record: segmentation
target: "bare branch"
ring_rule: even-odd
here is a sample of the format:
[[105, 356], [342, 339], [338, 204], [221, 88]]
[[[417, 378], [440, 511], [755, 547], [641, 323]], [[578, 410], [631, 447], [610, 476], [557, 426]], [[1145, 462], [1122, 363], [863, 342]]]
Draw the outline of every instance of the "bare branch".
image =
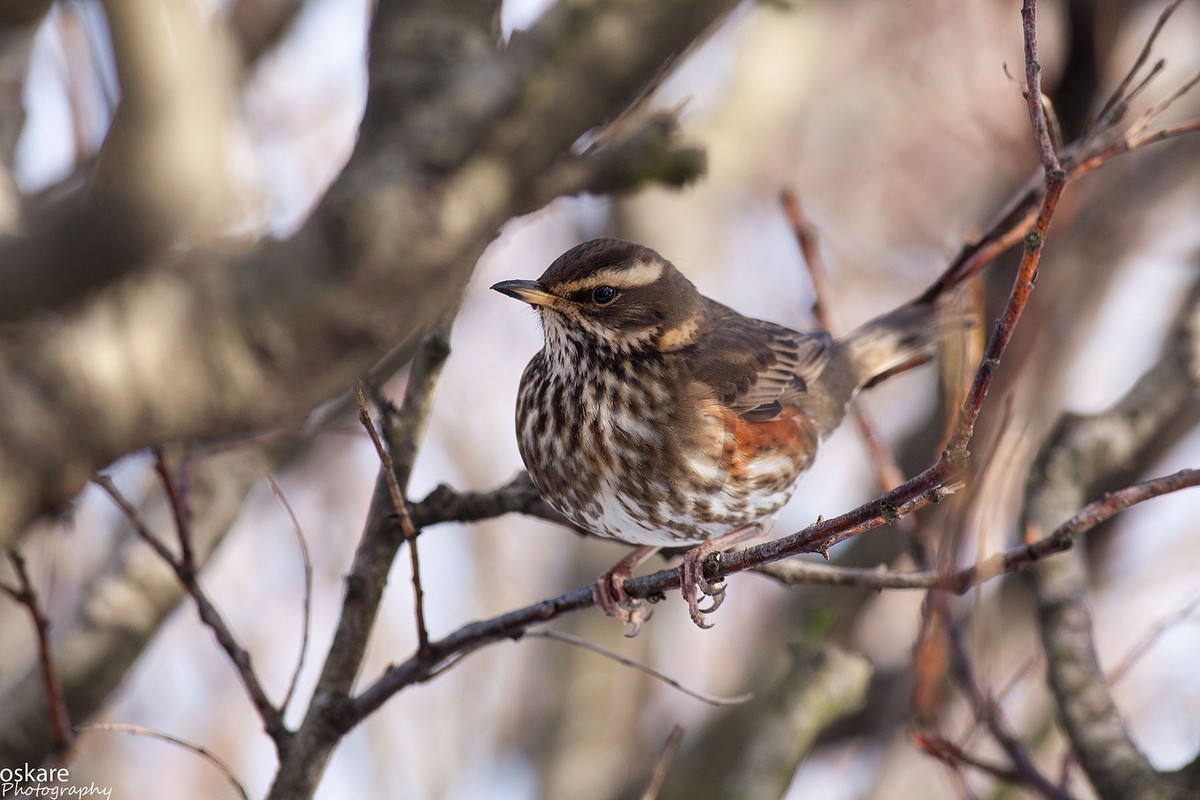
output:
[[429, 657], [429, 639], [424, 617], [423, 590], [421, 585], [416, 533], [408, 513], [406, 501], [396, 475], [397, 469], [393, 462], [388, 450], [384, 445], [374, 427], [361, 389], [355, 388], [356, 396], [360, 410], [359, 418], [362, 425], [366, 429], [380, 459], [382, 466], [381, 473], [387, 486], [394, 511], [399, 521], [404, 540], [408, 544], [411, 557], [414, 607], [419, 654], [423, 657]]
[[571, 523], [544, 500], [526, 473], [522, 472], [508, 484], [487, 492], [459, 492], [444, 484], [440, 485], [422, 500], [410, 504], [410, 515], [415, 527], [421, 529], [443, 522], [470, 522], [493, 518], [510, 513], [519, 513], [557, 523], [570, 527]]
[[199, 756], [211, 764], [222, 773], [234, 789], [243, 800], [249, 800], [249, 796], [243, 785], [237, 780], [228, 764], [222, 759], [205, 747], [153, 730], [141, 726], [115, 723], [92, 723], [78, 726], [76, 731], [102, 731], [123, 732], [163, 741], [185, 749]]
[[24, 319], [39, 310], [68, 304], [136, 269], [186, 231], [195, 238], [211, 235], [229, 206], [225, 177], [225, 134], [231, 93], [225, 48], [194, 5], [163, 0], [106, 0], [105, 7], [122, 98], [87, 190], [32, 221], [24, 234], [0, 239], [0, 283], [7, 288], [0, 298], [0, 320]]
[[1, 590], [27, 609], [33, 623], [37, 640], [38, 659], [42, 678], [42, 687], [49, 715], [56, 752], [65, 752], [72, 746], [73, 738], [70, 720], [62, 685], [56, 670], [49, 640], [49, 622], [42, 611], [38, 597], [29, 575], [24, 558], [15, 550], [8, 550], [8, 559], [17, 576], [18, 583], [16, 587], [0, 584]]
[[955, 669], [954, 673], [961, 688], [992, 737], [1004, 751], [1012, 763], [1017, 785], [1021, 785], [1047, 800], [1070, 800], [1069, 795], [1042, 774], [1037, 767], [1025, 746], [1012, 732], [996, 699], [987, 696], [977, 682], [960, 628], [952, 619], [947, 619], [946, 627]]
[[534, 205], [540, 205], [556, 197], [587, 192], [595, 194], [617, 194], [633, 190], [651, 181], [674, 187], [685, 187], [703, 174], [706, 165], [705, 152], [698, 148], [677, 145], [678, 123], [671, 114], [663, 113], [654, 116], [643, 126], [628, 136], [577, 156], [572, 154], [549, 170], [536, 184]]
[[686, 687], [682, 683], [647, 665], [622, 655], [578, 636], [565, 632], [549, 630], [531, 630], [524, 633], [524, 637], [541, 638], [563, 642], [595, 652], [620, 664], [640, 671], [691, 697], [707, 704], [717, 707], [739, 705], [753, 698], [753, 692], [729, 697], [710, 694]]
[[642, 794], [641, 800], [657, 800], [668, 770], [673, 759], [683, 738], [684, 730], [680, 725], [674, 725], [657, 758], [652, 773], [645, 790]]
[[297, 517], [281, 487], [272, 475], [268, 474], [267, 479], [275, 496], [284, 508], [290, 519], [302, 561], [304, 577], [302, 616], [302, 633], [297, 662], [284, 697], [279, 706], [281, 713], [285, 713], [295, 693], [306, 658], [310, 634], [312, 613], [313, 569], [306, 537]]
[[[1158, 36], [1171, 16], [1183, 0], [1173, 0], [1160, 14], [1136, 59], [1122, 80], [1108, 98], [1089, 126], [1085, 137], [1114, 126], [1127, 112], [1130, 98], [1136, 95], [1137, 90], [1127, 95], [1130, 86], [1138, 73], [1148, 60]], [[1159, 71], [1162, 62], [1157, 62], [1147, 77], [1141, 82], [1143, 86]]]
[[[108, 475], [97, 476], [96, 482], [110, 497], [125, 515], [140, 537], [172, 568], [181, 584], [194, 601], [200, 619], [210, 630], [233, 664], [264, 725], [264, 729], [271, 738], [279, 752], [283, 752], [292, 734], [285, 725], [280, 709], [271, 702], [254, 670], [250, 654], [237, 640], [220, 614], [199, 585], [194, 563], [190, 566], [175, 557], [159, 538], [149, 531], [135, 506], [117, 488]], [[180, 531], [181, 542], [187, 541], [187, 549], [190, 553], [190, 541], [185, 529]]]
[[[384, 466], [376, 483], [376, 489], [347, 582], [341, 613], [314, 695], [304, 719], [294, 735], [292, 748], [283, 757], [269, 796], [283, 798], [309, 796], [314, 791], [333, 748], [353, 723], [345, 724], [345, 707], [362, 661], [395, 554], [405, 542], [416, 545], [416, 530], [402, 522], [407, 516], [407, 503], [403, 495], [422, 437], [441, 369], [449, 354], [448, 330], [444, 329], [426, 338], [410, 371], [403, 408], [397, 413], [384, 415], [389, 447], [372, 437]], [[433, 666], [432, 672], [445, 668], [457, 658], [439, 659], [425, 633], [416, 547], [411, 548], [419, 643], [418, 659]], [[400, 536], [384, 512], [389, 501], [401, 520]], [[359, 392], [360, 414], [366, 408]]]
[[1025, 95], [1029, 108], [1030, 117], [1041, 162], [1047, 176], [1062, 171], [1051, 135], [1041, 85], [1041, 67], [1037, 59], [1036, 0], [1023, 0], [1021, 12], [1025, 55], [1026, 87]]

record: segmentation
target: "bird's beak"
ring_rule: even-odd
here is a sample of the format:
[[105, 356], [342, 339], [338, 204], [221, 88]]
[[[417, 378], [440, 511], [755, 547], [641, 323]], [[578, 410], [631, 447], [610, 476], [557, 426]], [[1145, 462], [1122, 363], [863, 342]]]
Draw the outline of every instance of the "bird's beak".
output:
[[536, 281], [520, 280], [510, 280], [497, 283], [489, 288], [534, 306], [550, 306], [558, 300], [556, 296], [543, 290]]

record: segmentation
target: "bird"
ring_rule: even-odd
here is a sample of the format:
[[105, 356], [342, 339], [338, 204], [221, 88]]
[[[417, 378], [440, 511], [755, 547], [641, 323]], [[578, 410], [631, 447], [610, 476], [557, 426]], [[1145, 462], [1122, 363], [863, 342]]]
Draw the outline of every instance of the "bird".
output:
[[490, 288], [534, 307], [540, 318], [544, 344], [527, 365], [520, 380], [515, 413], [518, 449], [531, 480], [547, 502], [574, 525], [593, 534], [637, 546], [591, 586], [595, 606], [630, 625], [634, 636], [650, 614], [623, 589], [634, 570], [660, 548], [687, 547], [681, 569], [681, 588], [692, 622], [703, 628], [712, 626], [705, 618], [724, 600], [724, 586], [705, 578], [705, 559], [760, 534], [791, 497], [802, 474], [812, 465], [822, 439], [838, 427], [857, 392], [899, 371], [931, 359], [946, 332], [933, 299], [920, 298], [872, 320], [839, 339], [824, 331], [805, 333], [744, 315], [706, 296], [668, 260], [647, 246], [615, 238], [594, 238], [564, 252], [535, 280], [504, 280]]

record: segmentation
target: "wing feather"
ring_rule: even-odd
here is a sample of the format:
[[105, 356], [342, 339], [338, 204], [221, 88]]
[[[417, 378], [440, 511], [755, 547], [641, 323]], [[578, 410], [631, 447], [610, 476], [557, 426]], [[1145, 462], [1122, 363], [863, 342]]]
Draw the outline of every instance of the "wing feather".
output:
[[696, 341], [690, 360], [694, 379], [712, 388], [715, 398], [749, 421], [765, 421], [775, 418], [785, 405], [807, 392], [808, 386], [819, 377], [831, 357], [832, 339], [827, 333], [804, 334], [773, 323], [746, 317], [714, 301], [710, 301], [706, 316], [711, 325]]

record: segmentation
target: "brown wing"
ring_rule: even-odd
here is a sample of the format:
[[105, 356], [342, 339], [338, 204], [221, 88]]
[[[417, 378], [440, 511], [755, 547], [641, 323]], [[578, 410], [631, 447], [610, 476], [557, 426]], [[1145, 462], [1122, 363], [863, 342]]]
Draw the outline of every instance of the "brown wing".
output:
[[694, 378], [712, 388], [716, 399], [749, 421], [766, 421], [778, 415], [791, 396], [802, 394], [824, 369], [830, 357], [832, 340], [827, 333], [803, 334], [775, 324], [746, 317], [714, 301], [709, 301], [705, 319], [713, 325], [697, 339], [689, 361]]

